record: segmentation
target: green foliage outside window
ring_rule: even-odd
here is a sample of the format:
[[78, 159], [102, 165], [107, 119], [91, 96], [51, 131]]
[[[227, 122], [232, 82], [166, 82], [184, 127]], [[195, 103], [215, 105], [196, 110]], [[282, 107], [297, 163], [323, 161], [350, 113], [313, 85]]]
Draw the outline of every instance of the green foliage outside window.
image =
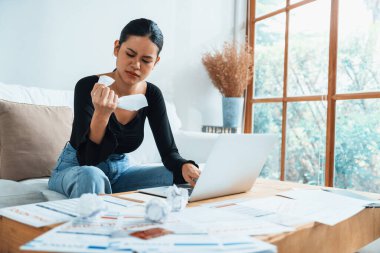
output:
[[[344, 188], [367, 191], [380, 192], [380, 100], [374, 99], [357, 99], [355, 100], [338, 100], [336, 104], [335, 149], [335, 161], [334, 186]], [[288, 102], [286, 140], [285, 175], [286, 180], [312, 184], [324, 184], [326, 125], [326, 116], [327, 110], [325, 101], [313, 101], [311, 102]], [[343, 32], [339, 34], [338, 49], [337, 93], [380, 91], [380, 10], [379, 1], [355, 0], [356, 4], [367, 12], [368, 21], [363, 28], [344, 33], [344, 26], [351, 26], [344, 23], [344, 19], [340, 20], [339, 27]], [[294, 33], [289, 39], [288, 96], [317, 95], [327, 95], [327, 78], [328, 58], [325, 53], [328, 48], [328, 38], [321, 37], [321, 33], [313, 33], [305, 35], [301, 33]], [[264, 20], [256, 23], [255, 62], [255, 97], [282, 97], [284, 58], [284, 41], [283, 30], [277, 29], [272, 29], [271, 23]], [[253, 132], [261, 133], [266, 132], [277, 133], [279, 137], [279, 147], [281, 143], [282, 102], [268, 104], [253, 104]], [[280, 173], [280, 152], [277, 148], [267, 162], [260, 176], [271, 178], [279, 178]], [[341, 16], [349, 12], [344, 6], [346, 2], [340, 1]], [[358, 12], [361, 8], [355, 8], [354, 12]]]

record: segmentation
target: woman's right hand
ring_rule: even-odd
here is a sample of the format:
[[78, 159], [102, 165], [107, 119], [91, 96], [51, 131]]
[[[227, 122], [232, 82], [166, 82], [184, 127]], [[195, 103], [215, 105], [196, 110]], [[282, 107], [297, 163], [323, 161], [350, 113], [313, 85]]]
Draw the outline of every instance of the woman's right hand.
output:
[[115, 110], [117, 107], [118, 99], [118, 95], [112, 90], [108, 87], [104, 85], [96, 82], [91, 92], [91, 96], [93, 105], [95, 110], [94, 115], [97, 115], [97, 117], [103, 117], [108, 120], [110, 116]]

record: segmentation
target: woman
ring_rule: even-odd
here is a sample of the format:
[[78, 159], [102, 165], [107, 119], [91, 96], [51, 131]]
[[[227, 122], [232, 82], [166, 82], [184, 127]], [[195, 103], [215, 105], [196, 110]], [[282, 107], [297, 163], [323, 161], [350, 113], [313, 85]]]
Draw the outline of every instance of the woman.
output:
[[[163, 35], [155, 22], [145, 19], [137, 19], [128, 23], [121, 32], [120, 39], [114, 42], [114, 54], [116, 58], [116, 69], [112, 72], [103, 74], [116, 80], [108, 87], [98, 82], [100, 75], [89, 76], [79, 80], [75, 87], [74, 104], [74, 119], [71, 137], [61, 154], [49, 181], [49, 189], [59, 192], [71, 198], [79, 197], [84, 193], [111, 193], [128, 191], [143, 188], [170, 185], [174, 183], [190, 183], [193, 187], [200, 173], [198, 166], [195, 162], [183, 159], [179, 154], [174, 141], [167, 115], [163, 97], [159, 88], [145, 80], [151, 72], [160, 59], [159, 54], [163, 45]], [[144, 120], [148, 118], [164, 166], [134, 166], [130, 164], [126, 154], [137, 149], [143, 141], [144, 127]], [[136, 111], [129, 111], [117, 108], [118, 98], [123, 96], [142, 93], [147, 98], [148, 106]]]

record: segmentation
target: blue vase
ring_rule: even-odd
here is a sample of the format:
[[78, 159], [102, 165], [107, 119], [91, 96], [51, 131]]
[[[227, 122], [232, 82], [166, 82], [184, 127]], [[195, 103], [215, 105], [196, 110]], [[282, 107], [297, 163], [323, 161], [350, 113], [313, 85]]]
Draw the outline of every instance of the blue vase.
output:
[[223, 127], [232, 127], [237, 128], [241, 126], [243, 110], [244, 97], [222, 97], [223, 111]]

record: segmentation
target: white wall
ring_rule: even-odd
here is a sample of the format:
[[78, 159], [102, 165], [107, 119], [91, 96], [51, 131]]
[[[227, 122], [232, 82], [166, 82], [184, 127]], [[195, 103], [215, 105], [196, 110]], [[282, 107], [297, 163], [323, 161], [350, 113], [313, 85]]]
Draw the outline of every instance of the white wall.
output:
[[201, 62], [202, 54], [216, 47], [220, 47], [224, 41], [244, 36], [245, 20], [245, 0], [144, 0], [137, 1], [127, 0], [64, 0], [0, 0], [0, 82], [59, 89], [73, 89], [77, 81], [84, 76], [111, 71], [115, 65], [115, 59], [113, 55], [113, 43], [119, 36], [121, 30], [127, 22], [133, 19], [143, 17], [156, 21], [163, 32], [165, 41], [160, 62], [148, 80], [159, 86], [167, 99], [175, 102], [184, 129], [199, 131], [202, 124], [221, 125], [221, 96], [213, 87]]

